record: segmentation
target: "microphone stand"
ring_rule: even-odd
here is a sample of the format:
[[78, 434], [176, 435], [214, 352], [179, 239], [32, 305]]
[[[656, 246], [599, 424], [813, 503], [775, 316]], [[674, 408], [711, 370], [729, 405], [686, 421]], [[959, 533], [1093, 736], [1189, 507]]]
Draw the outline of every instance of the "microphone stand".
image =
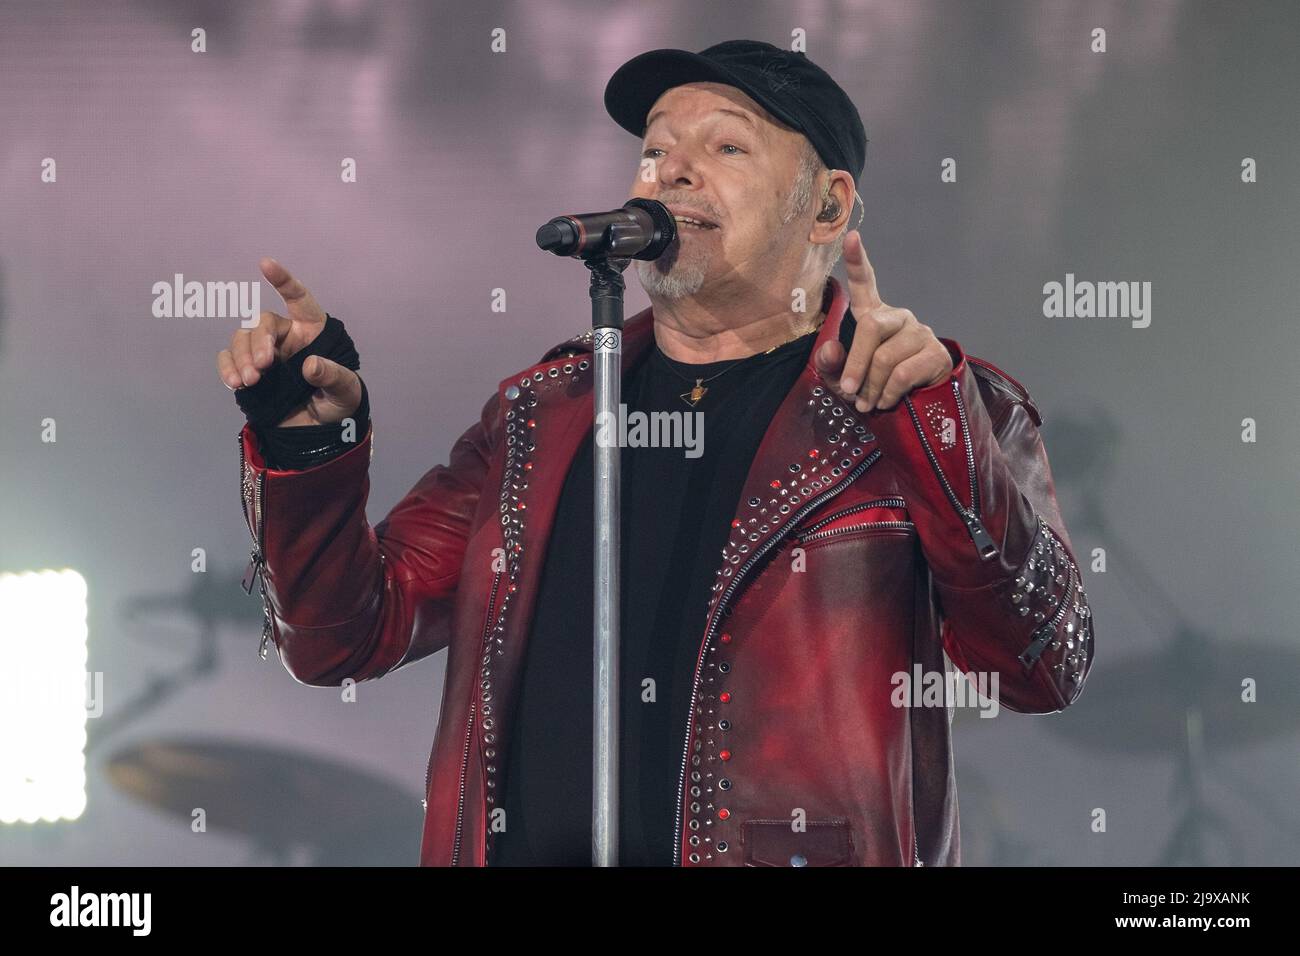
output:
[[[619, 752], [620, 728], [618, 700], [620, 596], [621, 449], [617, 438], [611, 443], [594, 442], [594, 528], [593, 769], [592, 862], [597, 868], [618, 866], [619, 824]], [[617, 423], [621, 392], [622, 337], [624, 320], [624, 272], [630, 260], [601, 256], [585, 259], [590, 275], [594, 362], [594, 429], [598, 438], [600, 422]]]
[[[619, 865], [619, 630], [620, 618], [621, 440], [600, 442], [601, 422], [616, 424], [613, 434], [621, 437], [617, 424], [621, 397], [624, 272], [631, 258], [655, 259], [676, 240], [675, 220], [669, 209], [658, 201], [633, 197], [617, 212], [557, 217], [539, 229], [535, 238], [540, 249], [581, 258], [590, 272], [594, 385], [593, 408], [594, 450], [593, 753], [592, 864], [600, 868]], [[629, 207], [643, 211], [639, 217], [629, 213]]]

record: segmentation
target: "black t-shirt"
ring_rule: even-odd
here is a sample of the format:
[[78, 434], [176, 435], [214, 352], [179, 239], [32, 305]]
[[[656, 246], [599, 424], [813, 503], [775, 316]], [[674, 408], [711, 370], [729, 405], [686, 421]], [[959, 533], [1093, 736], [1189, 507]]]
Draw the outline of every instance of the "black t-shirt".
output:
[[[749, 466], [770, 421], [809, 358], [816, 333], [810, 333], [764, 354], [700, 365], [671, 361], [653, 345], [624, 379], [622, 400], [630, 413], [661, 411], [701, 414], [699, 453], [680, 447], [623, 447], [622, 454], [620, 697], [620, 865], [672, 865], [677, 797], [692, 679], [716, 574]], [[593, 437], [590, 433], [574, 460], [563, 487], [547, 553], [504, 770], [505, 830], [496, 834], [491, 865], [591, 865], [593, 642]], [[715, 375], [694, 409], [679, 396]]]

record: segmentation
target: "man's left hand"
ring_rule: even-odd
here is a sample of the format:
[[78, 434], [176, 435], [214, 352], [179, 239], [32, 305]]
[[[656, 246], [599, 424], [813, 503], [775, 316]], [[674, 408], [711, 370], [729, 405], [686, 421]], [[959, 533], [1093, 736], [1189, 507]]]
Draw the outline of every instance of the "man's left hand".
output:
[[929, 327], [919, 322], [910, 310], [887, 305], [881, 300], [875, 276], [858, 231], [852, 230], [845, 236], [844, 255], [849, 281], [849, 298], [856, 324], [855, 334], [846, 358], [843, 347], [836, 339], [826, 343], [816, 357], [817, 367], [825, 379], [848, 401], [856, 400], [855, 406], [860, 413], [891, 408], [915, 388], [937, 384], [949, 376], [953, 368], [951, 354]]

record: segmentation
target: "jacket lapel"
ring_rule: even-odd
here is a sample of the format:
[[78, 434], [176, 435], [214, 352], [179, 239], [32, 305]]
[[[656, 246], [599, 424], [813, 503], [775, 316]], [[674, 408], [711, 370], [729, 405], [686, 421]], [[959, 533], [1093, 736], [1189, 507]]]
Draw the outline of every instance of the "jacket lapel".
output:
[[[564, 483], [582, 444], [593, 429], [594, 410], [592, 332], [587, 331], [548, 351], [542, 362], [499, 383], [498, 392], [503, 440], [498, 520], [487, 544], [504, 549], [505, 565], [491, 597], [483, 600], [491, 605], [479, 684], [493, 699], [484, 701], [484, 716], [492, 722], [483, 729], [493, 737], [484, 740], [489, 788], [495, 787], [496, 755], [506, 752], [526, 641], [531, 629], [547, 548]], [[625, 320], [621, 366], [625, 375], [653, 341], [653, 317], [649, 308]]]
[[705, 634], [713, 629], [719, 608], [734, 598], [747, 574], [770, 549], [780, 542], [805, 516], [842, 491], [879, 457], [863, 417], [839, 398], [818, 373], [813, 362], [817, 351], [827, 342], [838, 338], [849, 302], [837, 279], [830, 277], [831, 301], [807, 362], [769, 424], [752, 461], [731, 521], [731, 531], [713, 587]]
[[[592, 332], [587, 331], [548, 351], [542, 362], [498, 384], [505, 448], [498, 528], [507, 563], [489, 628], [495, 623], [484, 658], [496, 700], [512, 705], [545, 558], [562, 487], [578, 451], [594, 425]], [[811, 356], [766, 429], [750, 467], [731, 520], [732, 532], [717, 571], [705, 631], [712, 627], [720, 605], [733, 597], [746, 573], [806, 515], [842, 490], [875, 460], [874, 439], [854, 409], [840, 401], [816, 372]], [[625, 321], [622, 361], [624, 376], [653, 343], [653, 314], [649, 307]], [[829, 310], [814, 344], [813, 352], [838, 335], [849, 303], [840, 284], [831, 277]], [[502, 731], [512, 725], [509, 712], [494, 721]], [[500, 739], [497, 750], [509, 744]]]

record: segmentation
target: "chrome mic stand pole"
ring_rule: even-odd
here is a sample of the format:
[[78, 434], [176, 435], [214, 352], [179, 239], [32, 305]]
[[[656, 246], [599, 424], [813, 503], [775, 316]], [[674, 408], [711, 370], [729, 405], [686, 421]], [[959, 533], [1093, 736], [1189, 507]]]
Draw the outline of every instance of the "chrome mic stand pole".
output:
[[536, 242], [541, 249], [582, 259], [590, 272], [594, 382], [593, 409], [594, 447], [593, 756], [592, 863], [602, 868], [619, 865], [619, 758], [620, 736], [619, 699], [620, 549], [621, 508], [620, 493], [621, 431], [619, 427], [621, 396], [624, 271], [632, 258], [652, 260], [664, 253], [677, 238], [674, 216], [666, 206], [655, 200], [632, 198], [619, 210], [576, 217], [559, 216], [537, 230]]
[[[594, 361], [594, 517], [593, 796], [592, 841], [593, 867], [618, 866], [619, 825], [619, 696], [620, 534], [620, 448], [618, 423], [621, 394], [624, 271], [629, 260], [601, 257], [585, 260], [590, 271]], [[601, 432], [614, 440], [600, 441]]]

